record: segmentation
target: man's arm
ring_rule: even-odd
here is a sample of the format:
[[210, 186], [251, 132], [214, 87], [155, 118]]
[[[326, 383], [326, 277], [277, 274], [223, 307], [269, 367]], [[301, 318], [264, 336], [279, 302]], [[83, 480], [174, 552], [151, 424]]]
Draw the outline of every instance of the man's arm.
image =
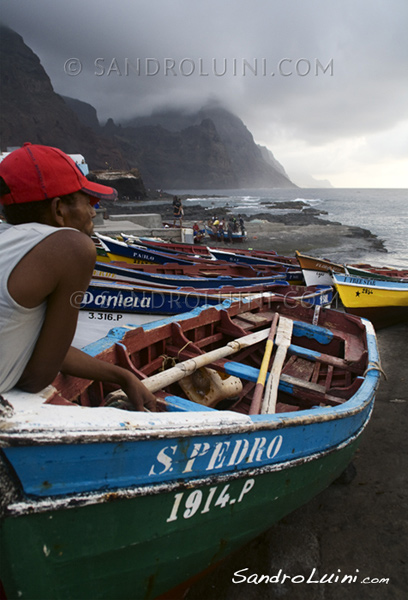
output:
[[143, 385], [135, 375], [126, 370], [88, 356], [84, 353], [71, 347], [71, 343], [75, 332], [81, 295], [88, 287], [95, 262], [96, 250], [92, 240], [85, 235], [75, 231], [62, 230], [48, 237], [23, 259], [10, 277], [9, 290], [13, 298], [23, 306], [31, 307], [46, 301], [47, 305], [44, 323], [32, 355], [17, 385], [26, 391], [37, 392], [51, 383], [61, 369], [68, 374], [92, 380], [108, 381], [119, 384], [136, 407], [141, 409], [146, 402], [154, 411], [155, 398]]
[[60, 369], [62, 373], [88, 379], [118, 384], [125, 393], [130, 401], [137, 410], [143, 410], [144, 406], [152, 411], [156, 411], [156, 400], [154, 396], [133, 373], [125, 369], [97, 359], [90, 356], [78, 349], [71, 347], [68, 352]]

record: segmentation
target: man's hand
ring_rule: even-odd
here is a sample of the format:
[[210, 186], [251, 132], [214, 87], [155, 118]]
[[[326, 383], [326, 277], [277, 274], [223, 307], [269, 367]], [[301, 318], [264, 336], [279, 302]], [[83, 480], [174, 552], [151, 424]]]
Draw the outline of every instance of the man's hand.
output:
[[134, 373], [126, 369], [98, 359], [87, 354], [77, 348], [71, 347], [68, 352], [61, 368], [61, 372], [72, 376], [104, 382], [108, 382], [116, 384], [123, 390], [134, 407], [138, 410], [143, 410], [144, 406], [152, 412], [156, 411], [156, 398], [143, 384]]
[[137, 410], [142, 411], [144, 407], [152, 412], [156, 412], [156, 398], [143, 384], [135, 375], [128, 371], [125, 371], [124, 380], [122, 384], [120, 384], [122, 389], [126, 394], [129, 400], [136, 409]]

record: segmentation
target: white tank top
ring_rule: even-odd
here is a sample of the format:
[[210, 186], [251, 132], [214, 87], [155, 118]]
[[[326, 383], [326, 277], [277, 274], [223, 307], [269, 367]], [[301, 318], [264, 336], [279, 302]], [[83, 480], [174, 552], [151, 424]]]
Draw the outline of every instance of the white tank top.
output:
[[46, 301], [34, 308], [27, 308], [20, 305], [11, 297], [8, 291], [8, 279], [14, 268], [27, 253], [46, 237], [62, 229], [37, 223], [30, 223], [19, 225], [10, 225], [6, 223], [0, 223], [0, 394], [14, 387], [20, 378], [32, 354], [45, 318]]

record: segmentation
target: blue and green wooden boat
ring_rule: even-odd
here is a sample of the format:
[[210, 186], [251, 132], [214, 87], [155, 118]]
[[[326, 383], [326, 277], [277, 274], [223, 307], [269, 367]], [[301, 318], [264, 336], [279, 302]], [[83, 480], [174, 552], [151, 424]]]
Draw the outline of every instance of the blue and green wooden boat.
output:
[[[158, 397], [158, 411], [153, 413], [129, 411], [119, 392], [91, 381], [59, 376], [43, 393], [32, 395], [14, 389], [2, 397], [0, 430], [2, 503], [1, 508], [1, 578], [7, 598], [52, 599], [147, 599], [156, 597], [197, 576], [324, 489], [347, 467], [369, 420], [379, 379], [379, 359], [374, 330], [368, 321], [328, 309], [289, 304], [282, 298], [268, 301], [261, 297], [245, 302], [226, 302], [136, 328], [126, 327], [112, 329], [106, 337], [87, 347], [86, 352], [133, 370]], [[278, 394], [272, 406], [257, 402], [262, 396], [262, 375], [270, 370]], [[293, 331], [286, 339], [281, 324]], [[271, 391], [266, 378], [265, 396]], [[281, 368], [274, 370], [281, 357]]]

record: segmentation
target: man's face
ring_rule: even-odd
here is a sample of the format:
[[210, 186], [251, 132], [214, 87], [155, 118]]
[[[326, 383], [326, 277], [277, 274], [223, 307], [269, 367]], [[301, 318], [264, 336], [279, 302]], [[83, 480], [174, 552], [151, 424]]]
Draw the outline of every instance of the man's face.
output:
[[73, 194], [71, 202], [65, 204], [64, 209], [64, 226], [74, 228], [90, 236], [93, 234], [94, 226], [92, 219], [96, 214], [95, 210], [91, 203], [91, 197], [80, 191]]

